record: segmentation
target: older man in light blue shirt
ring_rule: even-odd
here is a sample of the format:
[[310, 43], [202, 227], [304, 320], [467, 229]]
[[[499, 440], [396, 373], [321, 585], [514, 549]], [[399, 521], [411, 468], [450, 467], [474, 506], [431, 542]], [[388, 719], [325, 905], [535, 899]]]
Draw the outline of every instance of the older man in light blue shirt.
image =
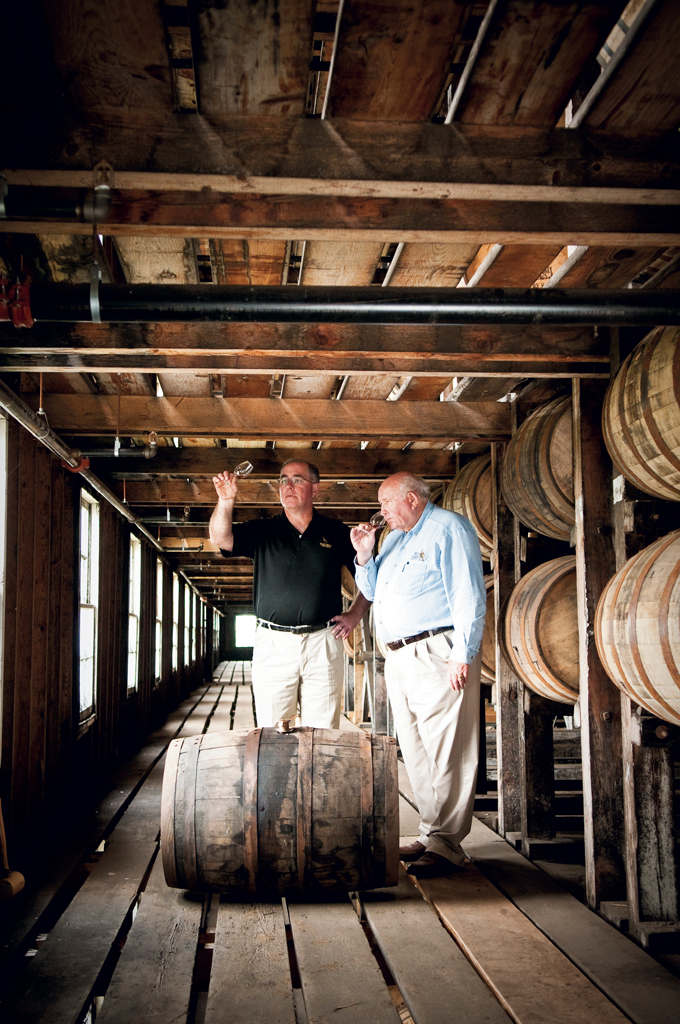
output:
[[435, 877], [451, 873], [465, 861], [460, 842], [470, 831], [478, 760], [480, 651], [486, 608], [486, 594], [478, 539], [468, 519], [429, 503], [429, 486], [420, 478], [403, 472], [389, 477], [379, 488], [380, 507], [391, 530], [379, 554], [373, 558], [375, 531], [367, 525], [352, 530], [352, 541], [357, 552], [356, 584], [367, 599], [373, 601], [377, 635], [387, 645], [386, 682], [399, 742], [421, 816], [419, 841], [400, 848], [401, 859], [411, 862], [408, 871], [418, 877]]

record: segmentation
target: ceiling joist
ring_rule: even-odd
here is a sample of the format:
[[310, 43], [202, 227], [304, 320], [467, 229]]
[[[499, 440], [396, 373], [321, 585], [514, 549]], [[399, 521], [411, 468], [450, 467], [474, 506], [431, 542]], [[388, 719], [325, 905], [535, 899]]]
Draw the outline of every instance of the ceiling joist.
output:
[[448, 441], [470, 439], [488, 441], [507, 440], [510, 435], [510, 415], [508, 405], [495, 402], [457, 403], [433, 402], [389, 402], [370, 400], [339, 401], [310, 399], [277, 400], [274, 412], [271, 400], [252, 398], [217, 399], [123, 396], [120, 401], [120, 418], [116, 396], [102, 396], [50, 394], [44, 396], [43, 404], [52, 429], [76, 435], [140, 435], [153, 430], [164, 436], [277, 438], [290, 439], [340, 439], [356, 443], [360, 439], [377, 438], [408, 441], [418, 437], [439, 438]]

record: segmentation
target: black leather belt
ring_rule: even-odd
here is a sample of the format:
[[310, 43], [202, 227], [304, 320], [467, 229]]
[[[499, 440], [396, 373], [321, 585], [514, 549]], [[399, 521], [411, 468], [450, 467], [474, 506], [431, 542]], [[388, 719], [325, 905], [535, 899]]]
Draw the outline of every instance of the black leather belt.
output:
[[332, 623], [328, 622], [312, 625], [288, 626], [279, 625], [259, 618], [256, 620], [258, 625], [270, 630], [298, 634], [310, 634], [328, 628]]
[[431, 630], [427, 630], [415, 635], [386, 643], [387, 648], [395, 651], [405, 646], [449, 630], [453, 629], [453, 626], [444, 626]]

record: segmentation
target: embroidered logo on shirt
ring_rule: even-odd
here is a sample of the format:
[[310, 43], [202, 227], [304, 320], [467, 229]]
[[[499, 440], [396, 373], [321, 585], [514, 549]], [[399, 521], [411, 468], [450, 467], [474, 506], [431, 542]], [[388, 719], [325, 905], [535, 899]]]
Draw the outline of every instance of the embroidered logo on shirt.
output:
[[332, 545], [326, 541], [326, 540], [325, 536], [320, 543], [320, 546], [328, 549], [332, 548]]

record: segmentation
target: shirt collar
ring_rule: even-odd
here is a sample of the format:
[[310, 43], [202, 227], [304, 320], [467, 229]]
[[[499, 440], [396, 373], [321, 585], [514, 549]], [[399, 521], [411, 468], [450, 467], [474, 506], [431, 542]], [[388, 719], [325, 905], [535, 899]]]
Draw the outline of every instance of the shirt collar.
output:
[[417, 523], [413, 526], [411, 530], [407, 532], [406, 536], [411, 537], [416, 536], [419, 532], [424, 524], [431, 514], [434, 507], [432, 503], [428, 501]]

